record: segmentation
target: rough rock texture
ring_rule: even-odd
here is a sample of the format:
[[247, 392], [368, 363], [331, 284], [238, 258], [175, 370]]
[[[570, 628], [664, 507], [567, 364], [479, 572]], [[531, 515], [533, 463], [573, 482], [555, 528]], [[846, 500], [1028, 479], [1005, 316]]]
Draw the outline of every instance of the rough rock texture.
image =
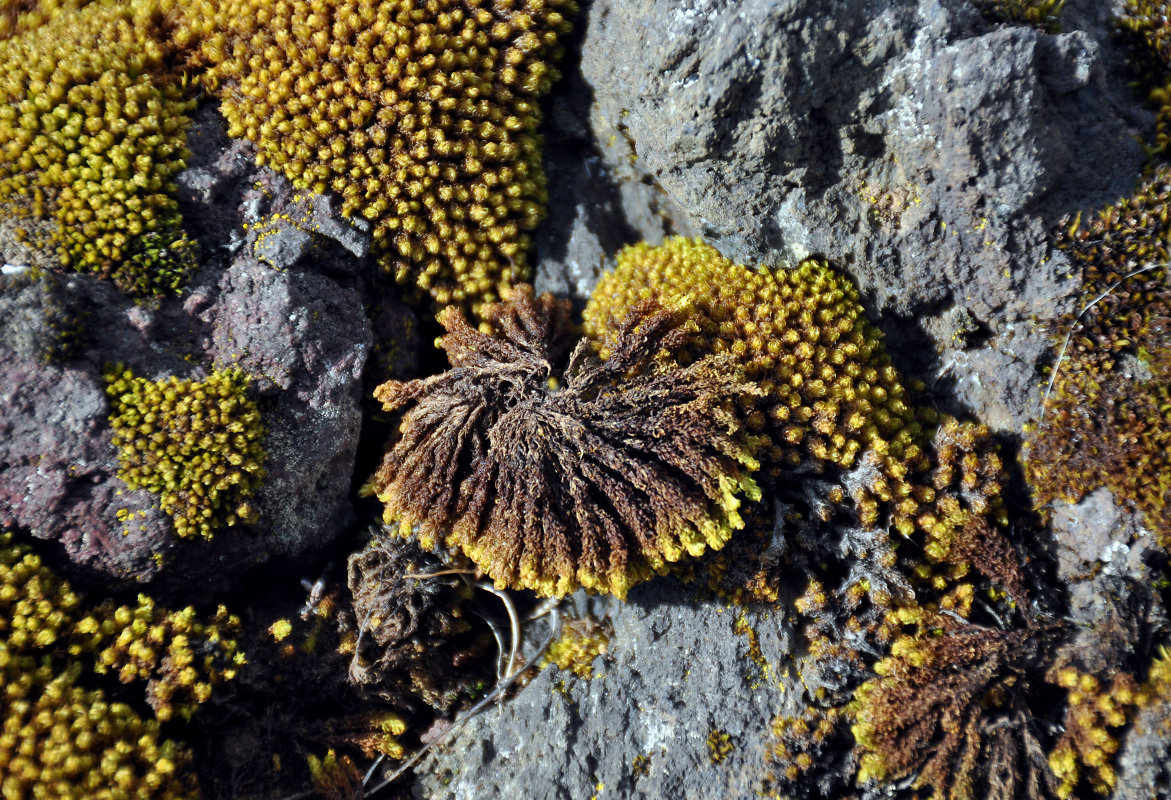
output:
[[1092, 577], [1100, 571], [1139, 580], [1150, 580], [1152, 576], [1143, 559], [1159, 550], [1154, 537], [1141, 525], [1141, 515], [1119, 508], [1108, 488], [1099, 488], [1075, 504], [1060, 502], [1054, 503], [1052, 526], [1057, 552], [1058, 576], [1067, 583], [1079, 583]]
[[1117, 758], [1118, 788], [1114, 800], [1144, 800], [1149, 797], [1171, 797], [1171, 733], [1168, 729], [1171, 718], [1171, 703], [1162, 700], [1139, 712], [1130, 733]]
[[[594, 677], [585, 679], [549, 666], [518, 697], [482, 714], [457, 734], [441, 755], [427, 758], [418, 769], [416, 797], [478, 798], [755, 797], [764, 768], [764, 746], [772, 716], [799, 698], [799, 692], [785, 696], [786, 660], [791, 644], [788, 624], [769, 612], [728, 606], [697, 596], [694, 590], [665, 579], [633, 588], [626, 603], [595, 602], [594, 614], [609, 612], [613, 630], [607, 654], [594, 660]], [[737, 627], [755, 632], [759, 649], [753, 649], [749, 635], [735, 633]], [[538, 624], [533, 632], [537, 639], [543, 634]]]
[[[587, 125], [602, 152], [585, 159], [563, 184], [569, 196], [586, 197], [574, 214], [584, 229], [602, 199], [622, 209], [632, 232], [699, 233], [739, 262], [776, 264], [813, 255], [827, 256], [859, 281], [868, 307], [902, 353], [903, 365], [939, 382], [956, 405], [970, 407], [994, 428], [1017, 430], [1036, 408], [1035, 364], [1045, 348], [1046, 333], [1030, 321], [1050, 319], [1068, 306], [1075, 285], [1063, 255], [1051, 252], [1045, 236], [1063, 215], [1103, 204], [1132, 188], [1143, 158], [1136, 135], [1152, 123], [1128, 91], [1100, 15], [1084, 10], [1070, 16], [1091, 28], [1054, 36], [1021, 26], [994, 27], [964, 0], [897, 0], [893, 2], [779, 0], [661, 2], [628, 7], [596, 2], [583, 13], [580, 76], [587, 87], [588, 111], [566, 101], [554, 106], [554, 142]], [[553, 251], [546, 266], [549, 285], [587, 290], [600, 265], [599, 242], [623, 227], [611, 223], [608, 234], [584, 232]], [[586, 172], [600, 177], [590, 189], [573, 185]]]
[[[7, 276], [0, 297], [7, 335], [0, 344], [0, 526], [19, 525], [38, 537], [59, 542], [70, 562], [109, 576], [142, 582], [161, 576], [173, 584], [186, 584], [187, 595], [221, 588], [244, 569], [274, 556], [290, 555], [324, 545], [349, 522], [351, 478], [361, 423], [360, 399], [363, 371], [374, 340], [359, 289], [343, 283], [356, 260], [348, 250], [364, 248], [361, 232], [329, 215], [329, 204], [322, 199], [302, 204], [284, 180], [254, 166], [249, 155], [222, 135], [222, 123], [201, 110], [191, 134], [192, 166], [179, 176], [184, 212], [204, 251], [204, 265], [181, 296], [133, 303], [106, 282], [87, 275], [66, 275], [47, 285]], [[103, 370], [119, 362], [145, 378], [202, 377], [211, 369], [237, 365], [252, 377], [252, 388], [262, 403], [267, 476], [256, 498], [261, 520], [249, 529], [222, 530], [210, 543], [179, 540], [151, 493], [129, 490], [118, 477], [117, 450], [112, 446]], [[246, 224], [300, 210], [306, 205], [311, 241], [296, 255], [284, 248], [280, 268], [259, 261]], [[77, 322], [77, 341], [63, 354], [54, 353], [64, 322]], [[330, 244], [322, 229], [342, 241]]]

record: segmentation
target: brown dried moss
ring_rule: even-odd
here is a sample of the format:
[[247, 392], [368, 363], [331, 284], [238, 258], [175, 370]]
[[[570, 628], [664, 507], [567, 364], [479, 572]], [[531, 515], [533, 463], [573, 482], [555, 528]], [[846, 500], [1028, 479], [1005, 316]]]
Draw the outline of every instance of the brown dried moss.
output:
[[386, 455], [373, 486], [386, 507], [386, 520], [398, 522], [403, 535], [417, 534], [426, 547], [442, 542], [460, 549], [501, 586], [533, 589], [544, 595], [561, 595], [579, 587], [624, 596], [629, 587], [684, 557], [722, 547], [743, 522], [738, 511], [742, 497], [757, 498], [759, 491], [747, 472], [757, 466], [738, 436], [739, 422], [729, 407], [730, 397], [755, 391], [729, 359], [710, 356], [682, 368], [660, 356], [682, 345], [691, 333], [676, 313], [639, 305], [620, 326], [606, 362], [595, 359], [584, 341], [575, 348], [560, 378], [555, 370], [569, 315], [568, 305], [524, 287], [484, 312], [493, 336], [478, 332], [456, 309], [446, 309], [438, 319], [448, 331], [439, 341], [453, 365], [450, 371], [422, 380], [383, 383], [375, 393], [388, 412], [409, 406], [401, 425], [402, 437]]

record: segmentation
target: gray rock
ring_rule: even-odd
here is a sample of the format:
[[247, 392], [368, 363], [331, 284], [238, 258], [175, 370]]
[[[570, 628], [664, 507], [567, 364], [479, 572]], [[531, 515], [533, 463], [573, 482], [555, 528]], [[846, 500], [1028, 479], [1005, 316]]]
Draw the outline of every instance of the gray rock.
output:
[[1117, 787], [1113, 800], [1145, 800], [1152, 797], [1158, 798], [1171, 796], [1171, 701], [1160, 699], [1138, 712], [1116, 759]]
[[[771, 723], [779, 711], [796, 712], [801, 690], [786, 670], [792, 638], [789, 624], [774, 612], [701, 601], [692, 589], [664, 579], [634, 588], [627, 602], [603, 601], [595, 610], [609, 609], [613, 631], [607, 654], [594, 662], [594, 678], [584, 679], [552, 667], [543, 670], [519, 696], [481, 714], [451, 738], [440, 755], [428, 757], [417, 769], [416, 796], [467, 800], [492, 797], [563, 798], [753, 797], [766, 770], [765, 751]], [[759, 649], [754, 651], [748, 635], [736, 629], [755, 633]]]
[[1100, 572], [1127, 577], [1137, 581], [1148, 581], [1153, 578], [1143, 557], [1158, 550], [1158, 545], [1151, 533], [1142, 525], [1140, 513], [1118, 507], [1109, 489], [1102, 487], [1090, 493], [1078, 503], [1057, 501], [1052, 504], [1053, 517], [1051, 525], [1057, 550], [1058, 575], [1066, 583], [1075, 583], [1093, 577]]
[[218, 300], [201, 315], [211, 326], [210, 356], [218, 366], [236, 365], [253, 377], [257, 394], [269, 401], [265, 414], [268, 472], [258, 499], [269, 548], [265, 555], [294, 553], [309, 546], [323, 546], [350, 518], [348, 496], [361, 423], [360, 397], [362, 373], [374, 340], [358, 292], [341, 288], [329, 278], [312, 273], [280, 272], [243, 255], [222, 275]]

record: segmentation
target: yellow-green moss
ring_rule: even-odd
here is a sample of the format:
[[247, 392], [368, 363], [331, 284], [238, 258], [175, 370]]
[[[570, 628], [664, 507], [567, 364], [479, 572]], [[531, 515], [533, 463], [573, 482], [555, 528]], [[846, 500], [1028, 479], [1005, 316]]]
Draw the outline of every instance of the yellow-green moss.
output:
[[339, 757], [336, 751], [331, 748], [320, 758], [311, 753], [306, 757], [314, 790], [325, 800], [347, 800], [361, 795], [363, 787], [362, 772], [348, 755], [343, 754]]
[[1097, 794], [1108, 795], [1114, 787], [1116, 778], [1112, 763], [1119, 744], [1117, 730], [1128, 723], [1128, 713], [1138, 700], [1134, 677], [1124, 672], [1116, 673], [1107, 685], [1093, 675], [1082, 673], [1072, 667], [1055, 671], [1053, 682], [1067, 690], [1067, 709], [1063, 723], [1063, 734], [1047, 757], [1049, 766], [1060, 782], [1056, 790], [1059, 798], [1071, 798], [1080, 781], [1085, 781]]
[[[735, 264], [703, 241], [674, 237], [657, 247], [639, 243], [620, 252], [615, 270], [601, 278], [583, 314], [587, 335], [600, 342], [603, 358], [608, 354], [607, 343], [626, 314], [641, 300], [652, 299], [667, 307], [683, 307], [699, 327], [679, 360], [688, 361], [708, 352], [732, 354], [765, 392], [764, 401], [747, 417], [751, 433], [760, 437], [760, 457], [774, 476], [799, 464], [852, 468], [865, 451], [874, 451], [883, 459], [924, 466], [923, 433], [907, 401], [906, 388], [882, 348], [880, 333], [867, 321], [854, 284], [823, 262], [810, 259], [794, 270], [753, 268]], [[877, 518], [876, 499], [866, 498], [867, 518], [872, 524]], [[898, 487], [879, 488], [878, 495], [890, 499]]]
[[261, 161], [284, 173], [299, 188], [340, 194], [344, 213], [372, 220], [375, 256], [400, 284], [415, 287], [439, 306], [454, 304], [472, 308], [496, 299], [501, 289], [528, 277], [531, 232], [543, 214], [547, 191], [540, 158], [538, 101], [557, 77], [553, 66], [574, 0], [387, 0], [365, 3], [348, 0], [208, 0], [193, 4], [177, 40], [196, 44], [207, 71], [202, 82], [219, 96], [231, 135], [256, 141]]
[[0, 40], [6, 39], [37, 27], [63, 14], [75, 11], [89, 4], [93, 0], [0, 0]]
[[1068, 224], [1057, 242], [1082, 270], [1081, 315], [1065, 320], [1054, 343], [1062, 358], [1053, 365], [1052, 390], [1045, 401], [1043, 418], [1031, 427], [1027, 441], [1025, 467], [1039, 506], [1060, 498], [1074, 503], [1098, 487], [1108, 487], [1119, 502], [1137, 509], [1162, 545], [1171, 549], [1171, 409], [1171, 334], [1165, 322], [1171, 314], [1171, 297], [1166, 268], [1171, 238], [1171, 169], [1163, 167], [1131, 197], [1106, 209], [1084, 226], [1077, 220]]
[[114, 445], [119, 448], [120, 477], [131, 489], [144, 489], [159, 495], [161, 509], [172, 517], [177, 535], [210, 537], [222, 527], [255, 521], [256, 513], [250, 502], [264, 476], [263, 428], [258, 403], [248, 395], [248, 377], [236, 368], [214, 372], [203, 382], [170, 377], [157, 381], [136, 377], [129, 369], [115, 367], [106, 372], [107, 391], [111, 404], [110, 421], [114, 431]]
[[196, 798], [200, 794], [193, 774], [189, 772], [189, 754], [176, 742], [161, 738], [158, 721], [142, 719], [128, 704], [107, 701], [103, 692], [76, 686], [80, 670], [78, 665], [58, 671], [47, 661], [14, 654], [4, 642], [0, 642], [0, 716], [4, 721], [0, 738], [0, 792], [5, 798], [50, 797], [65, 800], [120, 800], [127, 798]]
[[157, 608], [151, 598], [139, 594], [137, 605], [116, 607], [107, 602], [78, 622], [76, 632], [101, 642], [102, 648], [96, 651], [95, 673], [114, 673], [123, 684], [143, 680], [147, 685], [146, 697], [158, 719], [165, 721], [175, 717], [190, 718], [198, 706], [210, 698], [213, 688], [235, 678], [245, 659], [234, 638], [240, 631], [240, 622], [221, 605], [210, 620], [201, 619], [191, 606], [175, 612]]
[[0, 41], [0, 209], [9, 214], [52, 219], [56, 225], [49, 242], [35, 243], [53, 247], [63, 265], [113, 278], [124, 291], [142, 294], [177, 290], [193, 266], [192, 246], [181, 229], [171, 179], [184, 164], [186, 115], [194, 106], [174, 68], [166, 18], [173, 8], [170, 0], [102, 0], [83, 6], [48, 4], [37, 18], [17, 17], [17, 34]]
[[234, 639], [240, 624], [221, 608], [212, 621], [198, 620], [193, 608], [171, 613], [141, 595], [135, 607], [107, 601], [93, 605], [49, 569], [26, 545], [15, 543], [12, 533], [0, 533], [0, 793], [7, 797], [102, 798], [175, 798], [198, 796], [186, 749], [161, 737], [158, 721], [144, 719], [126, 703], [109, 701], [106, 692], [85, 686], [98, 674], [114, 670], [122, 683], [146, 682], [146, 699], [159, 721], [169, 719], [175, 711], [189, 717], [196, 704], [206, 701], [211, 686], [230, 679], [243, 660]]
[[1166, 0], [1125, 0], [1123, 8], [1115, 21], [1122, 38], [1129, 48], [1131, 66], [1137, 78], [1137, 87], [1147, 95], [1149, 105], [1156, 109], [1156, 133], [1154, 141], [1148, 145], [1152, 155], [1162, 157], [1166, 155], [1171, 139], [1171, 4]]
[[710, 732], [707, 738], [707, 743], [709, 751], [709, 757], [712, 764], [717, 764], [723, 760], [734, 751], [735, 747], [728, 732], [713, 728]]
[[609, 641], [608, 625], [586, 617], [579, 620], [568, 620], [563, 624], [560, 637], [550, 644], [542, 658], [543, 665], [555, 665], [562, 670], [567, 670], [582, 678], [593, 678], [593, 662], [598, 656], [607, 653]]

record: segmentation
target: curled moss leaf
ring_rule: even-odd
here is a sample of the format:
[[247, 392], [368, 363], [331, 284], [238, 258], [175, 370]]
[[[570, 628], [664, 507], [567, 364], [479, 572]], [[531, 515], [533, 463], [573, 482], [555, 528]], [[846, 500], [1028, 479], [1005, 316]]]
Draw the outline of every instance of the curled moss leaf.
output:
[[347, 580], [353, 599], [353, 623], [358, 632], [348, 672], [350, 683], [377, 695], [408, 694], [420, 696], [429, 706], [447, 709], [458, 695], [455, 688], [469, 681], [468, 652], [476, 648], [475, 634], [465, 617], [464, 606], [473, 591], [466, 583], [452, 578], [449, 566], [414, 542], [380, 529], [365, 546], [348, 559]]
[[758, 466], [737, 436], [741, 427], [728, 402], [737, 394], [755, 391], [729, 360], [710, 356], [682, 368], [660, 358], [691, 335], [676, 312], [640, 305], [621, 325], [606, 362], [595, 359], [584, 341], [575, 348], [563, 373], [557, 374], [555, 355], [569, 307], [547, 295], [537, 298], [527, 286], [484, 314], [493, 336], [477, 331], [453, 308], [438, 317], [448, 333], [438, 341], [447, 352], [453, 369], [423, 380], [384, 383], [375, 393], [388, 412], [407, 406], [399, 440], [387, 454], [373, 481], [375, 490], [404, 536], [415, 532], [427, 547], [442, 542], [461, 550], [501, 586], [532, 589], [543, 595], [561, 595], [579, 587], [624, 596], [629, 587], [680, 559], [722, 547], [743, 523], [739, 510], [743, 498], [758, 498], [759, 491], [748, 472]]

